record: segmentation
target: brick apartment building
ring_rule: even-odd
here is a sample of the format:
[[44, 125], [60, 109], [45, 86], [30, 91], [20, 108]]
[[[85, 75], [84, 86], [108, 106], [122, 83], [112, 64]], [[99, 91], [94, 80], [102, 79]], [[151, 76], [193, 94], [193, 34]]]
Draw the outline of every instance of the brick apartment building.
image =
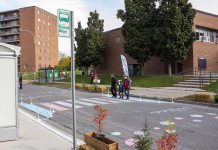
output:
[[40, 8], [33, 6], [28, 7], [12, 10], [4, 11], [0, 12], [0, 42], [2, 42], [10, 44], [17, 45], [21, 47], [21, 53], [20, 58], [18, 64], [19, 71], [26, 71], [31, 72], [38, 71], [38, 69], [51, 66], [52, 67], [58, 64], [58, 48], [57, 25], [57, 17], [54, 15]]
[[[193, 49], [189, 53], [188, 58], [182, 63], [172, 65], [172, 73], [176, 73], [189, 70], [203, 70], [207, 72], [213, 72], [218, 73], [218, 15], [211, 14], [203, 11], [196, 10], [196, 15], [194, 19], [194, 23], [193, 28], [196, 34], [196, 40], [193, 44]], [[135, 75], [139, 75], [141, 70], [140, 65], [137, 61], [128, 56], [124, 51], [123, 43], [124, 45], [124, 39], [121, 32], [121, 27], [107, 32], [105, 32], [105, 44], [106, 42], [105, 58], [103, 64], [98, 66], [97, 71], [98, 73], [107, 74], [123, 74], [120, 57], [121, 54], [126, 56], [129, 69], [130, 73]], [[154, 57], [145, 64], [144, 73], [147, 74], [167, 74], [167, 66], [164, 62], [160, 62], [160, 58]]]

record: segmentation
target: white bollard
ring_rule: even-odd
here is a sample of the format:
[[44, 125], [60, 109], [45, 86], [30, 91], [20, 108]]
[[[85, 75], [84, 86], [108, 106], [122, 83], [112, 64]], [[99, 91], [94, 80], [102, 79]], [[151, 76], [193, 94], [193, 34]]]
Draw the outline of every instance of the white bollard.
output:
[[174, 96], [172, 96], [172, 102], [170, 103], [174, 103]]
[[52, 104], [52, 113], [55, 113], [54, 108], [53, 101]]
[[160, 99], [158, 95], [158, 103], [160, 103]]
[[30, 98], [30, 104], [33, 104], [31, 95]]
[[108, 91], [108, 98], [110, 96], [109, 92], [109, 88]]
[[21, 93], [21, 98], [20, 99], [22, 104], [23, 102], [23, 95]]

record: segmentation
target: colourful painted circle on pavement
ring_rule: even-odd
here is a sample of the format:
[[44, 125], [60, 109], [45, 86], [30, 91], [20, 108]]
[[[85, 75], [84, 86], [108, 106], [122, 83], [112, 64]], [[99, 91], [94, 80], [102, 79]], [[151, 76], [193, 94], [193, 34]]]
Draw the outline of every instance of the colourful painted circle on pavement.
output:
[[158, 127], [154, 127], [154, 130], [160, 130], [160, 128]]
[[111, 135], [116, 136], [118, 136], [122, 134], [119, 132], [112, 132]]
[[135, 144], [137, 141], [135, 139], [131, 138], [126, 140], [125, 139], [125, 144], [128, 146], [135, 146]]
[[159, 123], [162, 125], [166, 125], [164, 126], [173, 125], [176, 123], [173, 122], [169, 123], [169, 121], [163, 121]]
[[143, 131], [135, 131], [134, 134], [135, 135], [141, 136], [144, 135]]
[[183, 118], [181, 117], [176, 117], [173, 119], [178, 120], [183, 120]]
[[195, 122], [202, 122], [202, 120], [200, 120], [199, 120], [196, 119], [191, 121]]
[[193, 114], [189, 116], [196, 118], [200, 118], [204, 116], [203, 115], [199, 115]]
[[216, 119], [218, 119], [218, 116], [213, 117]]
[[212, 116], [216, 116], [216, 113], [205, 113], [208, 115]]

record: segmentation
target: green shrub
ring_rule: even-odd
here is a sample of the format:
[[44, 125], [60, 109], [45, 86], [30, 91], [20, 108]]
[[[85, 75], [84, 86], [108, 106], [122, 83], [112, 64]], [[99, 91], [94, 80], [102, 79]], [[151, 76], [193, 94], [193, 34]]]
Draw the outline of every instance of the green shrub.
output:
[[214, 99], [217, 104], [218, 102], [218, 95], [214, 95]]
[[214, 97], [211, 93], [205, 93], [207, 92], [203, 93], [196, 93], [194, 96], [194, 100], [200, 102], [214, 103], [215, 102]]

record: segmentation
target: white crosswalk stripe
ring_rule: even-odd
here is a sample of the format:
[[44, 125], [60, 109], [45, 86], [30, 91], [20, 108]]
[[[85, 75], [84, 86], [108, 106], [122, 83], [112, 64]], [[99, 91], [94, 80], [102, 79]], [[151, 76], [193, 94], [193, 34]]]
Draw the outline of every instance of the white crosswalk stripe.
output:
[[[101, 97], [97, 98], [81, 98], [75, 101], [76, 108], [91, 107], [96, 105], [99, 104], [105, 105], [110, 104], [123, 103], [127, 102], [131, 102], [131, 101], [119, 99], [116, 99], [108, 97]], [[70, 100], [55, 101], [54, 104], [57, 104], [58, 107], [60, 107], [68, 109], [72, 108], [72, 99], [68, 99]]]

